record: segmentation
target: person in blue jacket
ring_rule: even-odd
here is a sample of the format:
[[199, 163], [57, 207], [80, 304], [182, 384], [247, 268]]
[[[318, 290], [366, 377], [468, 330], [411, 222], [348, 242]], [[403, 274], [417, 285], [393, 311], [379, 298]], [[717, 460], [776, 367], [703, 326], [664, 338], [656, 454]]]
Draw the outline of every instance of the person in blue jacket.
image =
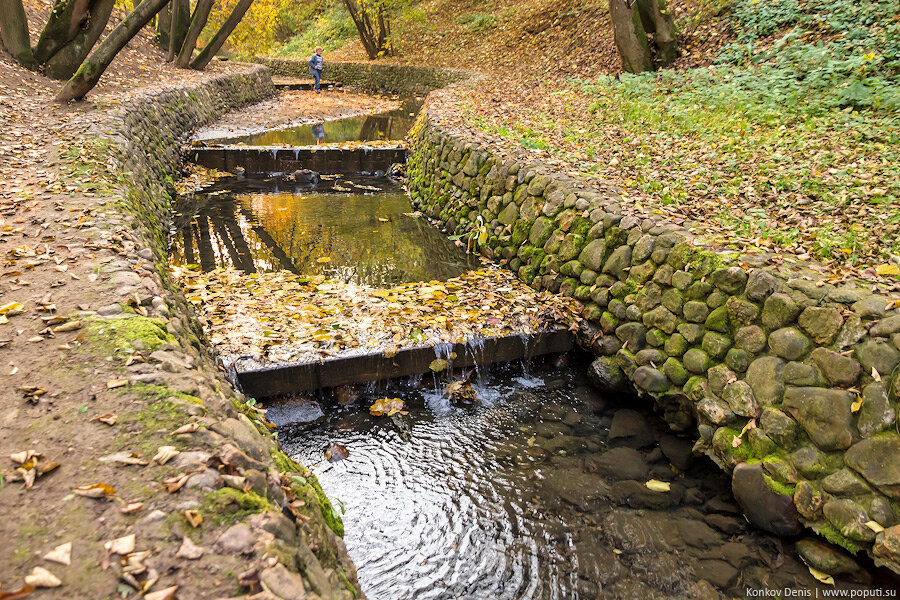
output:
[[320, 83], [322, 67], [324, 62], [322, 55], [323, 47], [316, 47], [309, 61], [310, 68], [310, 72], [315, 81], [315, 92], [320, 94]]

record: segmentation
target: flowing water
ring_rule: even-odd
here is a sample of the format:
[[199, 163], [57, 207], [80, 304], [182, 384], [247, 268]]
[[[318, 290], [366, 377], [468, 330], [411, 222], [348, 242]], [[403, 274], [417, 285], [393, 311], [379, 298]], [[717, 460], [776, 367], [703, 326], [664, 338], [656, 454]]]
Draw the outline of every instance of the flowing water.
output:
[[475, 257], [467, 254], [422, 217], [413, 215], [409, 198], [399, 186], [384, 178], [354, 176], [351, 182], [343, 177], [322, 181], [318, 185], [298, 184], [279, 178], [260, 180], [229, 178], [218, 180], [215, 186], [178, 198], [170, 256], [175, 264], [200, 264], [204, 271], [231, 265], [248, 273], [285, 269], [300, 275], [322, 274], [349, 282], [388, 287], [399, 283], [449, 279], [479, 265]]
[[242, 144], [252, 146], [306, 146], [320, 144], [331, 144], [356, 141], [386, 141], [403, 140], [412, 126], [423, 102], [421, 98], [402, 99], [400, 108], [391, 111], [357, 116], [316, 123], [309, 123], [247, 135], [205, 140], [207, 144], [226, 144], [231, 145]]
[[[505, 366], [483, 374], [476, 386], [481, 401], [458, 407], [434, 390], [432, 377], [363, 390], [357, 402], [339, 407], [326, 399], [268, 402], [268, 417], [279, 425], [279, 438], [289, 455], [312, 468], [328, 495], [342, 506], [348, 551], [358, 567], [360, 583], [370, 600], [445, 599], [717, 598], [716, 592], [698, 580], [708, 580], [730, 595], [744, 597], [748, 588], [822, 588], [792, 551], [792, 545], [748, 527], [731, 497], [728, 477], [706, 460], [690, 457], [691, 442], [672, 435], [643, 405], [626, 407], [605, 401], [584, 381], [585, 363], [562, 368], [544, 361], [527, 374], [518, 366]], [[368, 405], [381, 396], [404, 398], [410, 411], [409, 416], [375, 417], [368, 414]], [[333, 442], [348, 448], [350, 456], [338, 462], [325, 462], [322, 451]], [[645, 484], [652, 480], [669, 484], [669, 492], [653, 491]], [[839, 587], [856, 587], [840, 581]]]

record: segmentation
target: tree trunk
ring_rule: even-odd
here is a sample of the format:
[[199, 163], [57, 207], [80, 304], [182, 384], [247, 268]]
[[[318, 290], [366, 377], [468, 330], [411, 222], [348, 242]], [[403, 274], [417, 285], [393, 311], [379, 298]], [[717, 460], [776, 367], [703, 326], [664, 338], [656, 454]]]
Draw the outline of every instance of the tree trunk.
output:
[[26, 14], [21, 0], [0, 0], [0, 41], [13, 58], [21, 65], [32, 70], [36, 66], [30, 44], [30, 36]]
[[637, 0], [638, 8], [645, 31], [653, 34], [653, 44], [656, 50], [656, 62], [658, 67], [666, 67], [672, 64], [677, 57], [678, 52], [676, 39], [674, 33], [674, 25], [672, 15], [666, 11], [665, 0]]
[[375, 37], [368, 17], [363, 7], [358, 11], [355, 0], [344, 0], [345, 5], [358, 31], [362, 43], [369, 59], [376, 59], [378, 51], [375, 44]]
[[629, 5], [626, 0], [609, 0], [609, 4], [615, 42], [623, 70], [632, 73], [637, 73], [652, 70], [651, 54], [646, 32], [642, 24], [640, 14], [633, 4]]
[[227, 19], [205, 47], [200, 52], [194, 60], [190, 63], [190, 68], [198, 70], [203, 70], [221, 48], [224, 43], [242, 19], [244, 15], [254, 1], [252, 0], [240, 0], [234, 9]]
[[182, 46], [175, 61], [176, 66], [183, 68], [187, 68], [189, 64], [199, 36], [207, 22], [209, 15], [213, 5], [213, 0], [198, 0], [197, 4], [194, 11], [189, 28]]
[[44, 73], [49, 77], [60, 80], [66, 80], [72, 76], [87, 56], [105, 29], [114, 6], [116, 0], [95, 0], [89, 8], [89, 20], [86, 27], [77, 34], [74, 39], [60, 49], [44, 66]]
[[39, 65], [43, 65], [51, 58], [64, 46], [73, 40], [89, 17], [89, 0], [56, 0], [53, 8], [33, 50], [35, 62]]
[[169, 45], [169, 39], [171, 28], [172, 6], [172, 0], [158, 13], [156, 21], [156, 30], [155, 39], [160, 48], [168, 51]]
[[162, 8], [168, 0], [143, 0], [134, 10], [127, 15], [99, 45], [84, 62], [73, 76], [56, 96], [57, 101], [66, 101], [72, 99], [81, 99], [96, 85], [103, 73], [115, 57], [121, 50]]
[[172, 62], [183, 45], [190, 23], [191, 16], [189, 0], [172, 0], [171, 7], [171, 24], [167, 62]]

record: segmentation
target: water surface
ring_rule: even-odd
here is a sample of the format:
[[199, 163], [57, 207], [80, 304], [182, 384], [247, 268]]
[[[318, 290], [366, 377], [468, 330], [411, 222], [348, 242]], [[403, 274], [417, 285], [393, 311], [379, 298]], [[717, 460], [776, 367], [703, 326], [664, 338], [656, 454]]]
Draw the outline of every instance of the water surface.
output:
[[387, 286], [416, 281], [443, 280], [454, 277], [478, 265], [476, 257], [467, 254], [424, 218], [415, 216], [408, 197], [400, 187], [386, 179], [354, 176], [353, 181], [340, 177], [313, 185], [301, 185], [279, 178], [263, 180], [240, 180], [232, 177], [220, 180], [211, 188], [178, 198], [171, 251], [174, 264], [199, 264], [204, 271], [231, 265], [248, 273], [286, 269], [300, 275], [322, 274], [345, 281], [376, 286]]
[[393, 141], [405, 139], [422, 105], [422, 99], [403, 99], [400, 108], [387, 112], [350, 117], [316, 123], [310, 123], [279, 129], [275, 129], [249, 135], [204, 140], [209, 144], [226, 144], [231, 145], [242, 144], [254, 146], [304, 146], [320, 144], [330, 144], [354, 141]]
[[[705, 459], [690, 458], [691, 441], [675, 437], [646, 409], [609, 404], [584, 382], [584, 364], [560, 369], [547, 362], [526, 374], [518, 367], [498, 368], [476, 385], [482, 401], [473, 406], [456, 405], [432, 390], [433, 377], [380, 389], [372, 386], [353, 404], [344, 407], [300, 401], [269, 403], [268, 417], [279, 425], [279, 438], [288, 453], [303, 464], [311, 465], [328, 495], [343, 507], [347, 549], [358, 568], [362, 588], [371, 600], [427, 599], [509, 600], [518, 599], [636, 599], [717, 597], [712, 584], [730, 596], [745, 597], [747, 587], [809, 589], [822, 587], [799, 560], [790, 543], [749, 528], [731, 497], [728, 477]], [[404, 398], [411, 412], [400, 421], [368, 415], [367, 406], [383, 396]], [[350, 456], [339, 462], [324, 462], [323, 451], [332, 441], [347, 447]], [[652, 479], [670, 484], [670, 492], [653, 492], [645, 486]], [[857, 587], [842, 580], [838, 587]]]

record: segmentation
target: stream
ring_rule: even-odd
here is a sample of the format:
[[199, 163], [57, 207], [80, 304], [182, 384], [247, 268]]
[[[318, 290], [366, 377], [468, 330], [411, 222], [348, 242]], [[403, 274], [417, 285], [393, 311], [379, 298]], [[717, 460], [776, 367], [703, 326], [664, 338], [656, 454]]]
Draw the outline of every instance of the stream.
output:
[[[692, 440], [674, 436], [643, 400], [600, 395], [586, 380], [589, 357], [577, 353], [451, 374], [453, 380], [470, 380], [479, 398], [469, 403], [450, 402], [436, 374], [263, 402], [286, 453], [315, 472], [328, 495], [343, 514], [348, 552], [358, 568], [361, 587], [371, 600], [440, 599], [502, 600], [720, 598], [718, 590], [734, 597], [758, 596], [750, 590], [798, 590], [807, 597], [830, 587], [816, 580], [798, 556], [792, 540], [782, 540], [750, 527], [732, 497], [729, 476], [708, 460], [691, 455]], [[248, 274], [286, 270], [298, 275], [322, 275], [352, 283], [386, 287], [406, 282], [446, 280], [481, 265], [412, 209], [405, 191], [386, 177], [327, 175], [316, 185], [296, 183], [285, 176], [254, 179], [227, 177], [178, 199], [170, 254], [174, 265], [198, 264], [204, 272], [229, 265]], [[257, 145], [308, 145], [323, 141], [388, 140], [404, 138], [422, 102], [413, 101], [390, 113], [289, 128], [220, 141]], [[408, 415], [371, 416], [368, 406], [382, 397], [403, 399]], [[860, 570], [853, 581], [838, 579], [840, 589], [868, 589], [876, 570]], [[323, 453], [330, 448], [347, 449], [348, 457], [331, 463]]]
[[[744, 597], [748, 588], [828, 588], [814, 579], [788, 543], [748, 526], [731, 495], [729, 477], [707, 460], [691, 456], [692, 441], [672, 435], [645, 404], [634, 398], [608, 399], [591, 388], [586, 379], [586, 357], [568, 361], [559, 357], [537, 361], [524, 370], [522, 364], [498, 366], [486, 373], [460, 373], [474, 379], [480, 400], [473, 405], [451, 404], [430, 375], [384, 386], [369, 385], [353, 404], [339, 405], [325, 397], [266, 403], [268, 418], [279, 426], [279, 439], [290, 456], [313, 469], [329, 497], [343, 509], [347, 548], [357, 567], [363, 590], [371, 600], [440, 599], [718, 598], [716, 591], [697, 581], [704, 580], [733, 596]], [[400, 397], [410, 410], [399, 428], [391, 418], [370, 416], [367, 407], [380, 397]], [[350, 456], [338, 462], [325, 461], [323, 451], [333, 443], [346, 447]], [[646, 482], [668, 484], [669, 491], [652, 491]], [[842, 580], [840, 588], [858, 587]]]

